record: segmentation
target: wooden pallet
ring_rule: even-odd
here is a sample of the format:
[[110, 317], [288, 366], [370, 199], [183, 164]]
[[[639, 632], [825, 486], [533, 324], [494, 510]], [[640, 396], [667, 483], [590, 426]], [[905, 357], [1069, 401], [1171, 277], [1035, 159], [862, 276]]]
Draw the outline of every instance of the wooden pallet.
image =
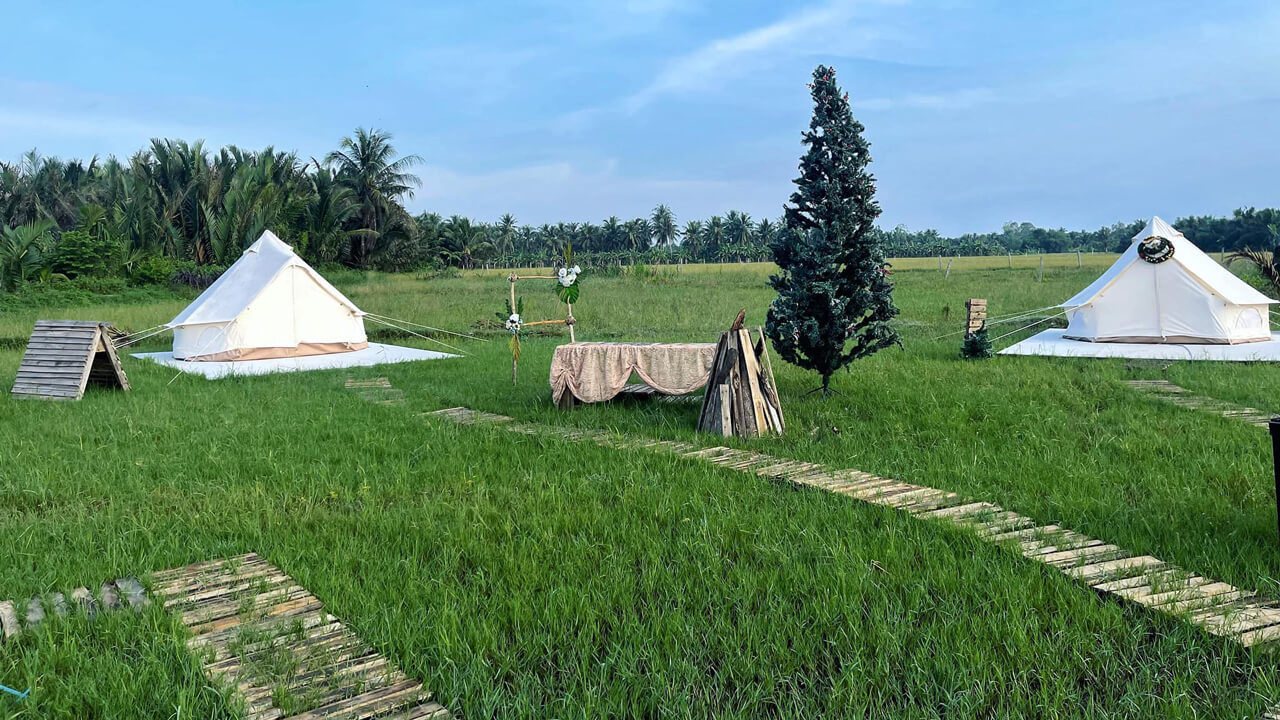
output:
[[1258, 427], [1266, 428], [1272, 415], [1258, 409], [1229, 403], [1205, 396], [1196, 395], [1177, 385], [1164, 380], [1129, 380], [1125, 385], [1181, 407], [1219, 415], [1226, 418], [1240, 420]]
[[39, 320], [35, 324], [11, 391], [12, 397], [73, 400], [80, 399], [88, 385], [119, 388], [127, 391], [130, 387], [107, 329], [107, 324], [93, 321], [61, 321]]
[[619, 392], [618, 397], [625, 396], [632, 399], [649, 400], [666, 403], [689, 403], [700, 402], [701, 398], [698, 394], [675, 395], [667, 395], [644, 383], [625, 384]]
[[202, 655], [205, 671], [212, 681], [227, 683], [243, 697], [248, 720], [320, 720], [324, 718], [406, 720], [444, 719], [452, 717], [448, 710], [432, 700], [420, 682], [408, 677], [326, 611], [321, 602], [280, 570], [253, 553], [232, 558], [194, 564], [152, 574], [153, 593], [166, 609], [178, 614], [193, 634], [187, 645]]
[[354, 390], [364, 399], [377, 404], [390, 405], [399, 405], [404, 403], [404, 392], [393, 387], [387, 378], [382, 377], [363, 380], [351, 378], [346, 379], [345, 387]]
[[30, 598], [27, 602], [0, 601], [0, 637], [7, 641], [40, 625], [51, 613], [60, 616], [67, 616], [73, 609], [92, 617], [102, 612], [126, 608], [139, 610], [150, 604], [139, 581], [132, 576], [102, 583], [97, 596], [88, 587], [78, 587], [69, 592], [69, 599], [60, 592]]
[[968, 530], [989, 543], [1005, 546], [1105, 595], [1181, 618], [1206, 631], [1248, 647], [1270, 645], [1280, 639], [1280, 602], [1198, 575], [1149, 555], [1134, 555], [1119, 547], [1052, 524], [1044, 524], [993, 504], [949, 491], [894, 480], [851, 469], [838, 468], [722, 446], [703, 448], [684, 442], [620, 437], [608, 432], [536, 425], [463, 408], [452, 408], [429, 415], [462, 423], [484, 422], [527, 434], [553, 435], [572, 440], [587, 439], [607, 447], [623, 449], [651, 449], [771, 479], [840, 494], [862, 502], [892, 508], [929, 521], [942, 522]]

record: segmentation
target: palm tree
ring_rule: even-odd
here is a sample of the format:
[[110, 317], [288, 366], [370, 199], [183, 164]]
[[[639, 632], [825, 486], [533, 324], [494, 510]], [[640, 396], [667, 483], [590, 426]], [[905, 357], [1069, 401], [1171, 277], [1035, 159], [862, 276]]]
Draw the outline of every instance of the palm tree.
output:
[[776, 231], [774, 223], [767, 218], [762, 218], [756, 226], [755, 237], [755, 241], [760, 245], [767, 248], [770, 244]]
[[669, 207], [664, 204], [659, 204], [653, 211], [651, 218], [651, 224], [655, 245], [664, 249], [669, 247], [674, 242], [677, 231], [674, 216]]
[[606, 251], [615, 251], [621, 249], [623, 242], [622, 224], [620, 220], [617, 216], [611, 216], [604, 221], [601, 227], [601, 232], [603, 245], [599, 250]]
[[505, 254], [509, 254], [514, 253], [517, 227], [517, 222], [514, 216], [507, 212], [500, 217], [497, 227], [497, 248], [500, 253]]
[[40, 271], [46, 260], [46, 254], [52, 242], [51, 232], [55, 226], [53, 220], [43, 219], [35, 222], [11, 228], [5, 228], [0, 235], [0, 289], [12, 290]]
[[738, 245], [748, 245], [751, 239], [753, 224], [749, 215], [739, 211], [729, 211], [725, 221], [725, 235], [728, 243]]
[[352, 266], [363, 268], [368, 263], [367, 250], [371, 241], [376, 241], [390, 212], [390, 205], [399, 203], [402, 198], [413, 198], [413, 189], [421, 185], [421, 179], [409, 172], [410, 168], [423, 162], [418, 155], [399, 156], [391, 143], [392, 134], [375, 129], [357, 128], [353, 137], [342, 137], [339, 149], [332, 152], [326, 157], [326, 162], [335, 169], [339, 180], [352, 191], [359, 205], [357, 234], [352, 236], [350, 250]]
[[703, 230], [704, 247], [703, 260], [717, 260], [721, 246], [725, 244], [726, 236], [726, 230], [724, 220], [718, 216], [712, 216]]
[[312, 192], [307, 202], [305, 213], [305, 239], [301, 242], [303, 254], [314, 262], [330, 262], [337, 258], [340, 248], [350, 242], [350, 231], [345, 229], [347, 222], [358, 213], [359, 205], [350, 189], [338, 183], [329, 169], [318, 166], [312, 179]]
[[[1228, 254], [1229, 263], [1238, 260], [1246, 260], [1257, 268], [1260, 274], [1271, 286], [1273, 292], [1280, 293], [1280, 264], [1277, 264], [1276, 251], [1259, 251], [1246, 247]], [[1280, 226], [1269, 224], [1268, 229], [1273, 247], [1280, 244]]]
[[453, 215], [442, 225], [441, 234], [445, 256], [450, 262], [464, 269], [473, 269], [476, 259], [483, 259], [489, 256], [493, 249], [492, 245], [486, 238], [486, 234], [483, 228], [476, 226], [467, 218]]
[[682, 232], [683, 238], [683, 246], [691, 259], [698, 259], [702, 243], [703, 225], [701, 221], [695, 220], [690, 220], [686, 224]]

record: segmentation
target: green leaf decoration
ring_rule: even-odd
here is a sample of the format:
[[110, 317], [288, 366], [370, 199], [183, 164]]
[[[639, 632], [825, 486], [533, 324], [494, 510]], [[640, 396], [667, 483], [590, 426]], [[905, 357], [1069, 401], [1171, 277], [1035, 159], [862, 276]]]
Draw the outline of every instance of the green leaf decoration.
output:
[[579, 285], [577, 282], [567, 287], [561, 285], [557, 282], [555, 286], [555, 291], [561, 302], [570, 303], [577, 303], [579, 295]]

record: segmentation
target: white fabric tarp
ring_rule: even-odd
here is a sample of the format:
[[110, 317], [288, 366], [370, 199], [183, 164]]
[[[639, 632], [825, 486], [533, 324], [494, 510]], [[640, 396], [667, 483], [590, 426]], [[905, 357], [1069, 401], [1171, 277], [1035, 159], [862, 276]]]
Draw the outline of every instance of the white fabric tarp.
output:
[[173, 355], [180, 359], [208, 358], [231, 359], [242, 355], [255, 356], [304, 354], [298, 348], [360, 348], [367, 342], [362, 311], [297, 255], [292, 248], [267, 230], [240, 258], [194, 301], [167, 325], [174, 330]]
[[1272, 333], [1269, 341], [1237, 344], [1120, 343], [1101, 343], [1072, 340], [1064, 337], [1065, 330], [1056, 328], [1044, 331], [999, 352], [1000, 355], [1007, 355], [1097, 358], [1129, 358], [1133, 359], [1268, 362], [1280, 361], [1280, 333]]
[[[1113, 265], [1090, 285], [1060, 306], [1065, 308], [1069, 323], [1065, 337], [1098, 342], [1163, 343], [1240, 343], [1265, 342], [1270, 340], [1269, 304], [1276, 303], [1231, 273], [1158, 217], [1154, 217]], [[1174, 256], [1160, 263], [1146, 262], [1138, 254], [1140, 243], [1151, 238], [1163, 238], [1173, 244]]]
[[202, 375], [207, 378], [214, 379], [235, 375], [248, 376], [284, 372], [334, 369], [458, 357], [450, 354], [407, 347], [370, 343], [366, 348], [350, 352], [298, 357], [219, 362], [202, 361], [196, 362], [175, 359], [172, 352], [136, 353], [133, 357], [147, 359], [183, 372]]

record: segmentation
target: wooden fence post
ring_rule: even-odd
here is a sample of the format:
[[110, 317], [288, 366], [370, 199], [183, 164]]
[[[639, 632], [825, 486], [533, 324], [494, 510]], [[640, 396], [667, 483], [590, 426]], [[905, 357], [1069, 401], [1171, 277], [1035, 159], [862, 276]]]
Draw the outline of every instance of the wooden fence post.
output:
[[1038, 282], [1042, 282], [1043, 271], [1044, 265], [1044, 255], [1042, 252], [1040, 255], [1038, 277]]

